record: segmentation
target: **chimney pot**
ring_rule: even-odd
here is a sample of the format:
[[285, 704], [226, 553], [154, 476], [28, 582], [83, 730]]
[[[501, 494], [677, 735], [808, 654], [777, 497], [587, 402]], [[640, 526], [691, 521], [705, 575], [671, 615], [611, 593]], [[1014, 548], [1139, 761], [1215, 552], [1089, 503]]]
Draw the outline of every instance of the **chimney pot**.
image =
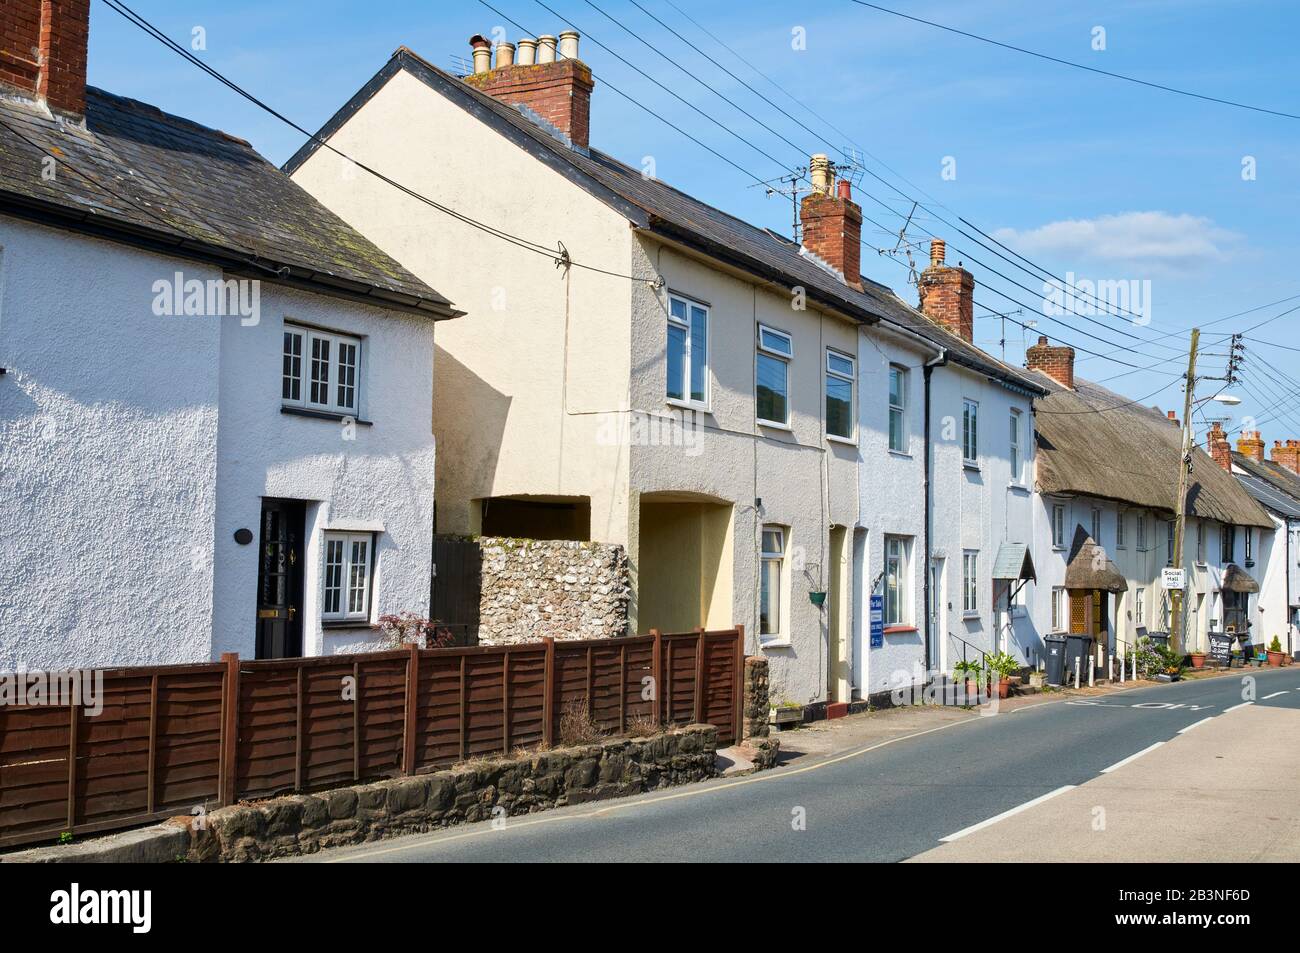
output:
[[810, 178], [813, 188], [800, 203], [800, 220], [802, 228], [802, 243], [805, 248], [837, 270], [851, 287], [861, 290], [861, 233], [862, 213], [860, 207], [852, 201], [849, 183], [843, 179], [835, 189], [831, 163], [825, 154], [815, 154], [810, 159]]
[[946, 245], [942, 238], [931, 241], [931, 265], [921, 274], [918, 284], [920, 310], [932, 321], [968, 342], [973, 342], [973, 296], [975, 284], [973, 275], [961, 266], [953, 267], [944, 265]]
[[852, 200], [852, 192], [850, 180], [845, 179], [840, 179], [837, 184], [838, 194], [838, 198], [845, 200]]
[[498, 43], [496, 50], [496, 60], [495, 65], [497, 69], [512, 66], [514, 62], [515, 44], [507, 42]]
[[1221, 422], [1215, 421], [1212, 425], [1206, 439], [1208, 453], [1223, 469], [1231, 472], [1232, 461], [1231, 456], [1231, 445], [1222, 428]]
[[523, 66], [530, 66], [536, 64], [536, 56], [538, 45], [538, 40], [529, 38], [519, 39], [516, 60], [516, 65]]
[[[931, 241], [930, 248], [930, 253], [931, 265], [934, 267], [944, 266], [946, 254], [946, 244], [945, 240], [936, 238]], [[1040, 343], [1045, 344], [1047, 339], [1040, 337]]]
[[559, 36], [558, 50], [560, 58], [570, 60], [579, 60], [579, 48], [580, 34], [574, 30], [565, 30]]
[[540, 35], [538, 41], [537, 64], [543, 64], [556, 62], [557, 42], [557, 38], [553, 35]]
[[[576, 148], [587, 149], [590, 139], [590, 106], [594, 83], [590, 69], [579, 60], [556, 61], [555, 56], [555, 37], [537, 37], [537, 59], [532, 65], [525, 62], [527, 51], [518, 65], [529, 67], [525, 69], [503, 69], [514, 63], [514, 44], [503, 43], [498, 46], [497, 69], [464, 77], [465, 83], [505, 103], [524, 108], [529, 116], [561, 133]], [[526, 51], [525, 41], [521, 41], [520, 49]]]
[[479, 33], [469, 38], [472, 51], [474, 70], [476, 74], [490, 72], [492, 57], [490, 41]]

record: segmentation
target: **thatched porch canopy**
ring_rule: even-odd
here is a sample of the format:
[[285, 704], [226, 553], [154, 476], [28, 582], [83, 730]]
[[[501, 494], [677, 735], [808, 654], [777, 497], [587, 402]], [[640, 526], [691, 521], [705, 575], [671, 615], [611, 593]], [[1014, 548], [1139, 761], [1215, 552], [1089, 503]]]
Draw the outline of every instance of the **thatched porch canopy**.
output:
[[1102, 547], [1079, 525], [1076, 530], [1066, 570], [1064, 585], [1067, 590], [1098, 590], [1116, 593], [1128, 591], [1127, 581]]

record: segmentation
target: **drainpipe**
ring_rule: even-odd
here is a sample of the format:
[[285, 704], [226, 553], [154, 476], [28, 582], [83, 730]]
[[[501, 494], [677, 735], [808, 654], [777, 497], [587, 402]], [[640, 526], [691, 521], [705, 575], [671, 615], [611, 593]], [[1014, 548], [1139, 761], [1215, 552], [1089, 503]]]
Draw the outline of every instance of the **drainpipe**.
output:
[[924, 430], [923, 464], [924, 548], [923, 562], [924, 637], [925, 667], [928, 680], [932, 656], [931, 635], [932, 622], [931, 561], [931, 537], [933, 510], [931, 473], [932, 469], [932, 439], [931, 389], [933, 368], [947, 364], [947, 348], [940, 348], [939, 355], [923, 364], [924, 394], [923, 398]]

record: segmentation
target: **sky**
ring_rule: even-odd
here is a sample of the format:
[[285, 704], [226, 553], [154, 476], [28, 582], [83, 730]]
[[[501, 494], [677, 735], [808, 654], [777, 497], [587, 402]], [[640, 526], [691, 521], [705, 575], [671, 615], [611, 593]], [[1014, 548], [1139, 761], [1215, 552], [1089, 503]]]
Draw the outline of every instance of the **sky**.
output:
[[[1201, 430], [1217, 419], [1230, 431], [1260, 428], [1266, 441], [1299, 437], [1300, 274], [1296, 265], [1300, 120], [1206, 102], [1048, 62], [843, 0], [808, 5], [762, 0], [740, 3], [658, 0], [488, 0], [400, 0], [363, 4], [347, 0], [127, 0], [128, 5], [212, 66], [308, 129], [317, 129], [404, 44], [445, 69], [469, 55], [468, 39], [474, 32], [511, 41], [573, 27], [583, 34], [581, 57], [595, 73], [591, 145], [637, 167], [652, 159], [657, 177], [727, 212], [788, 235], [791, 201], [759, 185], [806, 165], [809, 153], [862, 160], [854, 195], [865, 211], [863, 273], [915, 303], [906, 251], [924, 268], [931, 236], [948, 241], [948, 263], [961, 262], [976, 275], [976, 344], [1016, 365], [1040, 333], [1076, 347], [1076, 373], [1142, 402], [1181, 410], [1189, 328], [1203, 327], [1199, 371], [1207, 378], [1225, 375], [1230, 332], [1245, 333], [1235, 407], [1206, 402], [1195, 418]], [[1300, 6], [1286, 0], [1138, 0], [1119, 2], [1019, 0], [882, 0], [881, 6], [1087, 66], [1259, 107], [1300, 114], [1300, 80], [1291, 55]], [[304, 137], [238, 97], [97, 0], [92, 5], [89, 82], [247, 139], [271, 161], [282, 164]], [[1198, 399], [1221, 390], [1225, 381], [1199, 381]], [[1051, 279], [1073, 283], [1079, 294], [1055, 294]], [[653, 21], [639, 3], [698, 49]]]

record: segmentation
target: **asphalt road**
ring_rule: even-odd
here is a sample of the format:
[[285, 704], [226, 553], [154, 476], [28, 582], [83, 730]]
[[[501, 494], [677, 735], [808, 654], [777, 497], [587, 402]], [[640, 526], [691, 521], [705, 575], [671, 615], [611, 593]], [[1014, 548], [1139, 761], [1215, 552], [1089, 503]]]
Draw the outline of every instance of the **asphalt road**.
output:
[[[293, 862], [378, 862], [901, 861], [937, 847], [943, 838], [1066, 786], [1084, 784], [1108, 768], [1193, 724], [1243, 703], [1243, 679], [1222, 676], [1026, 707], [1013, 712], [946, 723], [886, 742], [795, 763], [772, 771], [510, 819], [498, 830], [488, 822], [317, 853]], [[1300, 668], [1252, 670], [1257, 705], [1300, 708]]]

